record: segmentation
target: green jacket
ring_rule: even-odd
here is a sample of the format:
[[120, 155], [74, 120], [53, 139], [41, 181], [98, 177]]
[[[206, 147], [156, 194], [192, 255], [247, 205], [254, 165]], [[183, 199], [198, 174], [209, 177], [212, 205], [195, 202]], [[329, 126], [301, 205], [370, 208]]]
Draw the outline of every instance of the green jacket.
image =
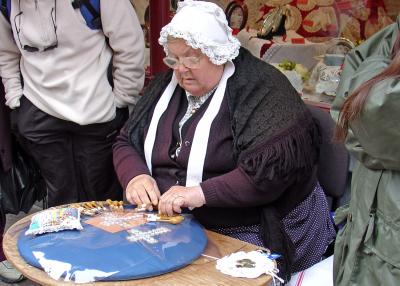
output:
[[[400, 285], [400, 79], [388, 79], [378, 84], [372, 88], [360, 118], [351, 123], [346, 145], [349, 151], [357, 160], [353, 176], [351, 188], [351, 199], [349, 205], [337, 210], [335, 223], [347, 221], [345, 225], [339, 232], [336, 240], [334, 262], [334, 273], [335, 285], [363, 285]], [[336, 120], [345, 98], [349, 94], [362, 83], [374, 76], [388, 66], [392, 48], [400, 28], [400, 16], [396, 22], [382, 30], [350, 53], [346, 58], [340, 84], [331, 113]]]

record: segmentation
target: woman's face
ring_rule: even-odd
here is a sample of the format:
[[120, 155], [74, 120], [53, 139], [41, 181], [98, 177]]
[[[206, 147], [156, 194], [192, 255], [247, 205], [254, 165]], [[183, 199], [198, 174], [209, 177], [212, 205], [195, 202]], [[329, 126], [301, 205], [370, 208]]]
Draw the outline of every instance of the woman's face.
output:
[[[190, 93], [195, 96], [200, 96], [205, 94], [214, 88], [218, 83], [222, 77], [224, 66], [222, 65], [216, 65], [211, 62], [208, 57], [201, 53], [200, 49], [194, 49], [187, 45], [183, 39], [170, 39], [168, 42], [168, 57], [178, 59], [180, 63], [177, 68], [174, 69], [175, 74], [181, 87]], [[195, 68], [188, 68], [183, 63], [185, 57], [190, 57], [199, 58]]]

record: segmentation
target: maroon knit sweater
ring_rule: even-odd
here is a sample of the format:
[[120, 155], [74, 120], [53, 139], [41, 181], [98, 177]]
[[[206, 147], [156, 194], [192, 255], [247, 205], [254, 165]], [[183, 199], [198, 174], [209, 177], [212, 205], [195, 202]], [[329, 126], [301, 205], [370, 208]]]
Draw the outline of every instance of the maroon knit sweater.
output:
[[[256, 185], [253, 181], [240, 166], [236, 166], [233, 157], [233, 136], [230, 128], [228, 106], [226, 96], [222, 103], [221, 108], [211, 127], [204, 166], [202, 188], [206, 201], [206, 206], [193, 211], [196, 217], [207, 227], [246, 225], [259, 223], [261, 207], [280, 198], [282, 195], [298, 176], [294, 175], [292, 179], [285, 181], [266, 181], [261, 185]], [[185, 185], [186, 172], [190, 149], [196, 127], [211, 100], [211, 96], [202, 106], [185, 124], [182, 129], [182, 146], [177, 160], [172, 159], [179, 136], [178, 129], [178, 123], [185, 113], [187, 106], [187, 101], [183, 90], [178, 88], [174, 94], [166, 111], [162, 116], [159, 122], [152, 159], [153, 177], [156, 180], [161, 193], [166, 192], [173, 185]], [[140, 174], [150, 174], [146, 164], [137, 151], [133, 148], [128, 139], [126, 128], [123, 128], [114, 145], [114, 163], [117, 174], [124, 190], [131, 179]], [[314, 187], [315, 181], [310, 178], [311, 173], [299, 175], [305, 179], [302, 183]], [[302, 188], [296, 189], [297, 195], [302, 196]], [[240, 208], [241, 203], [247, 207]], [[147, 126], [144, 134], [146, 135], [148, 126]], [[153, 111], [147, 116], [152, 116]], [[267, 188], [270, 192], [264, 192]]]

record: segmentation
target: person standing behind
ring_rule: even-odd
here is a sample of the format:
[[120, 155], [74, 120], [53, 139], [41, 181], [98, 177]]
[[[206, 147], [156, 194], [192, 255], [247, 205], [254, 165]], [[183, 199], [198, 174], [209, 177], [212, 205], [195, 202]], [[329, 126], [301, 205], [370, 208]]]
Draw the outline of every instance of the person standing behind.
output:
[[[128, 112], [126, 107], [135, 105], [144, 82], [144, 41], [141, 27], [130, 0], [100, 0], [100, 9], [102, 29], [94, 30], [89, 28], [79, 10], [72, 7], [71, 1], [43, 0], [32, 1], [22, 0], [11, 0], [10, 24], [5, 17], [0, 16], [0, 71], [6, 91], [6, 104], [11, 108], [17, 131], [21, 135], [23, 144], [37, 162], [47, 185], [48, 205], [53, 206], [71, 202], [122, 198], [122, 192], [113, 169], [111, 147], [115, 137], [127, 118]], [[112, 62], [112, 84], [108, 81], [107, 72], [111, 60]]]
[[[4, 174], [10, 170], [12, 166], [11, 141], [11, 134], [9, 116], [9, 112], [5, 106], [4, 93], [4, 89], [2, 84], [0, 82], [0, 174]], [[0, 280], [7, 283], [16, 283], [24, 279], [24, 276], [18, 271], [7, 261], [2, 248], [3, 234], [5, 229], [6, 221], [6, 217], [3, 209], [0, 202], [0, 271]], [[2, 194], [0, 194], [0, 198], [2, 198]]]
[[346, 59], [337, 95], [333, 105], [332, 114], [338, 121], [336, 138], [346, 142], [347, 147], [356, 159], [356, 165], [353, 172], [351, 188], [351, 199], [349, 205], [337, 211], [335, 223], [347, 222], [338, 234], [335, 245], [334, 260], [334, 278], [336, 286], [365, 285], [400, 285], [400, 180], [400, 54], [400, 15], [397, 22], [380, 31], [350, 53]]

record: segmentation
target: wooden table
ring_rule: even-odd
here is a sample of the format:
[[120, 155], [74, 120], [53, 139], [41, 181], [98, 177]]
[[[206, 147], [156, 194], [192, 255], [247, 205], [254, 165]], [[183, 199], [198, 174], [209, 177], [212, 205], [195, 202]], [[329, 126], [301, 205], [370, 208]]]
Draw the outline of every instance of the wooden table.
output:
[[[221, 273], [215, 267], [216, 263], [215, 259], [202, 256], [191, 264], [183, 268], [173, 272], [150, 278], [126, 281], [99, 282], [82, 284], [79, 285], [94, 285], [98, 286], [102, 285], [111, 286], [109, 285], [124, 286], [132, 285], [149, 286], [184, 285], [233, 285], [237, 286], [254, 285], [271, 285], [272, 279], [270, 276], [264, 275], [256, 279], [236, 278]], [[26, 263], [20, 255], [17, 246], [19, 234], [29, 225], [32, 214], [22, 219], [11, 226], [5, 234], [3, 240], [3, 250], [8, 260], [21, 272], [29, 279], [42, 285], [75, 285], [74, 283], [54, 280], [43, 271]], [[204, 254], [219, 258], [234, 252], [242, 250], [249, 251], [259, 249], [257, 246], [210, 231], [206, 231], [208, 238], [208, 244]]]

